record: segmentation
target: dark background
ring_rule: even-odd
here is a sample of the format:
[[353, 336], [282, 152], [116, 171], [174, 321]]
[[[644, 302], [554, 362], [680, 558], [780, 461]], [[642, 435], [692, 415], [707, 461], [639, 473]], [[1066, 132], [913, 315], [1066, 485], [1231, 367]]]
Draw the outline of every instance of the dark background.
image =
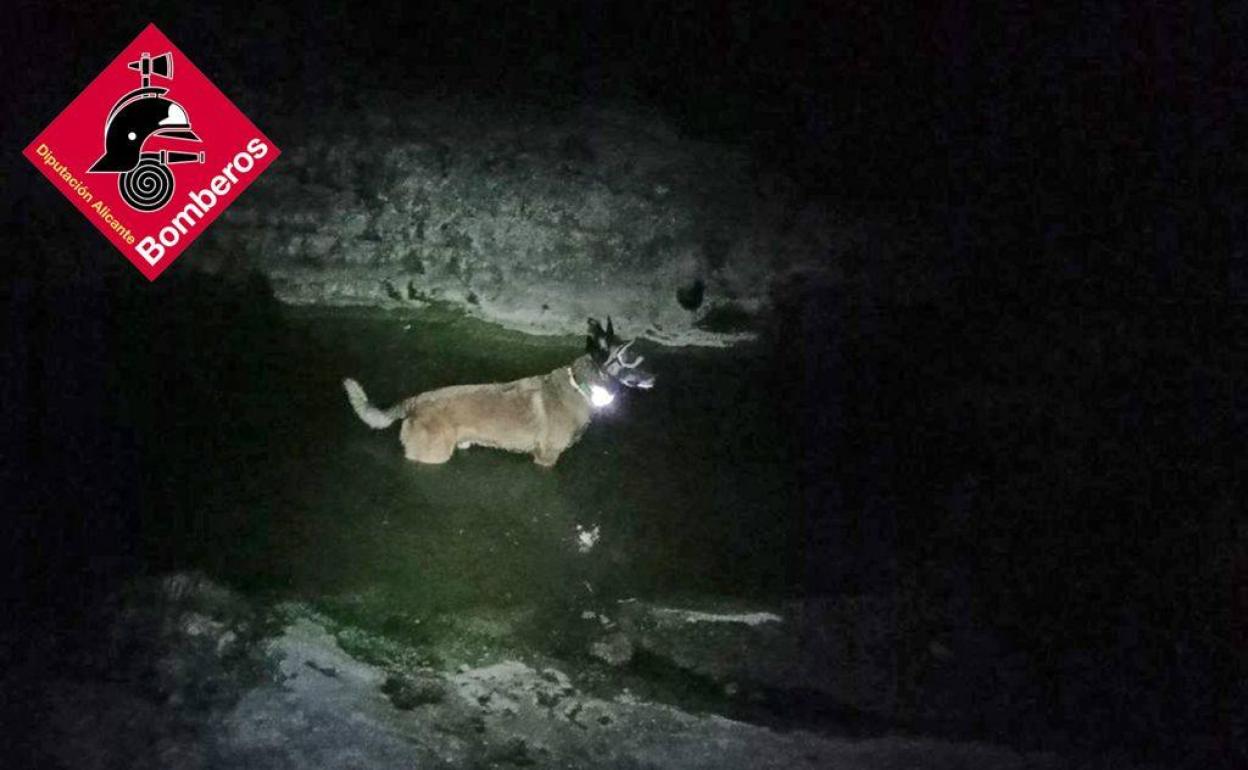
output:
[[746, 144], [759, 161], [795, 178], [805, 196], [831, 196], [851, 214], [881, 212], [937, 235], [926, 254], [831, 253], [887, 280], [903, 257], [951, 276], [942, 297], [916, 306], [901, 295], [864, 299], [828, 286], [783, 288], [766, 339], [792, 409], [801, 416], [806, 520], [805, 590], [815, 594], [857, 579], [868, 587], [910, 564], [939, 564], [947, 600], [1004, 630], [1048, 689], [1038, 712], [1080, 746], [1122, 746], [1200, 766], [1243, 756], [1248, 539], [1243, 507], [1248, 427], [1244, 140], [1248, 69], [1242, 56], [1246, 17], [1242, 4], [1110, 3], [1076, 13], [946, 4], [887, 11], [872, 3], [456, 3], [197, 7], [10, 4], [0, 34], [8, 89], [1, 132], [3, 200], [3, 395], [4, 589], [16, 616], [50, 624], [152, 560], [138, 545], [133, 511], [162, 474], [159, 431], [111, 420], [117, 394], [138, 386], [112, 363], [119, 348], [197, 349], [228, 363], [231, 346], [184, 328], [138, 328], [167, 301], [225, 293], [239, 315], [275, 312], [261, 281], [242, 294], [177, 268], [150, 287], [20, 158], [20, 151], [148, 20], [155, 23], [283, 148], [323, 109], [349, 111], [389, 92], [474, 93], [553, 104], [621, 100], [657, 108], [688, 138]]

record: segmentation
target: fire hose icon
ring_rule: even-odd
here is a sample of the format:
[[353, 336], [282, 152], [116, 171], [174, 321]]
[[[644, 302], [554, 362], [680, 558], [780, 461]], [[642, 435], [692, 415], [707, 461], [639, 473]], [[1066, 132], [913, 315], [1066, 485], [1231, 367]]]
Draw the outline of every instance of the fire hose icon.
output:
[[188, 116], [181, 105], [165, 96], [170, 89], [150, 86], [152, 76], [173, 80], [173, 61], [169, 51], [154, 58], [144, 51], [139, 61], [127, 63], [128, 68], [138, 71], [141, 77], [141, 87], [124, 95], [110, 111], [105, 126], [105, 152], [87, 173], [119, 173], [118, 188], [122, 199], [133, 209], [143, 212], [157, 211], [166, 205], [174, 193], [175, 180], [169, 165], [181, 163], [204, 163], [205, 152], [145, 151], [144, 146], [149, 138], [156, 136], [185, 141], [203, 142], [192, 130]]

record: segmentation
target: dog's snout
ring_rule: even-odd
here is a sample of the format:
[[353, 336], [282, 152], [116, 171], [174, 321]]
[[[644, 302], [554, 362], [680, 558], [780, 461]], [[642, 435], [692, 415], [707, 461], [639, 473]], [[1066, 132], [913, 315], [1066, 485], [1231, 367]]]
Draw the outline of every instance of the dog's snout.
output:
[[655, 380], [655, 376], [651, 374], [642, 372], [627, 371], [619, 377], [621, 383], [627, 387], [641, 389], [650, 389], [654, 386]]

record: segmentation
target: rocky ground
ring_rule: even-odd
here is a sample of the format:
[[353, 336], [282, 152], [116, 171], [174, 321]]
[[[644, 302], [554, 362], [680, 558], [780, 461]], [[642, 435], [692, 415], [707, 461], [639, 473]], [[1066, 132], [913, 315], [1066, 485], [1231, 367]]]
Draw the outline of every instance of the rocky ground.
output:
[[[15, 756], [48, 768], [408, 768], [412, 767], [827, 768], [1058, 768], [1071, 763], [1051, 754], [1024, 754], [979, 743], [952, 743], [882, 731], [871, 737], [842, 737], [829, 730], [777, 729], [657, 702], [621, 686], [591, 682], [579, 665], [538, 656], [490, 658], [488, 650], [475, 664], [453, 664], [454, 651], [435, 664], [417, 648], [371, 636], [297, 601], [258, 606], [194, 573], [138, 581], [100, 611], [92, 638], [59, 658], [52, 671], [40, 669], [35, 651], [9, 665], [4, 688], [10, 709], [20, 702], [26, 729]], [[597, 646], [592, 653], [619, 667], [640, 650], [650, 650], [714, 677], [768, 678], [769, 661], [752, 659], [775, 652], [748, 640], [751, 635], [770, 635], [786, 621], [770, 613], [692, 611], [638, 604], [623, 610], [620, 623], [596, 617], [620, 651]], [[886, 683], [858, 682], [862, 692], [888, 698]], [[699, 652], [693, 639], [709, 639]], [[828, 661], [842, 658], [833, 648]]]
[[[212, 270], [258, 269], [268, 276], [279, 299], [290, 303], [417, 308], [441, 303], [514, 329], [540, 333], [582, 333], [585, 316], [613, 316], [621, 329], [669, 344], [728, 344], [750, 334], [754, 319], [795, 276], [855, 282], [854, 263], [879, 256], [883, 229], [839, 216], [831, 204], [801, 198], [791, 181], [758, 165], [739, 149], [681, 138], [658, 116], [633, 108], [549, 109], [465, 99], [436, 100], [397, 99], [354, 112], [323, 116], [314, 129], [278, 126], [280, 134], [300, 137], [204, 238], [215, 246], [198, 249], [197, 265]], [[900, 276], [905, 294], [930, 292], [932, 277]], [[915, 248], [900, 242], [903, 229], [888, 228], [891, 254]]]

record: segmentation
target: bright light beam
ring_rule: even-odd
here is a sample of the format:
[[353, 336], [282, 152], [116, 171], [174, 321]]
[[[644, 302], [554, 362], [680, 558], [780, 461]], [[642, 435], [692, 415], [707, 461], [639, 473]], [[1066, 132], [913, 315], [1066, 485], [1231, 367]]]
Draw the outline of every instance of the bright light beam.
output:
[[612, 403], [615, 397], [612, 393], [598, 385], [590, 385], [590, 399], [593, 406], [599, 408], [604, 407]]

